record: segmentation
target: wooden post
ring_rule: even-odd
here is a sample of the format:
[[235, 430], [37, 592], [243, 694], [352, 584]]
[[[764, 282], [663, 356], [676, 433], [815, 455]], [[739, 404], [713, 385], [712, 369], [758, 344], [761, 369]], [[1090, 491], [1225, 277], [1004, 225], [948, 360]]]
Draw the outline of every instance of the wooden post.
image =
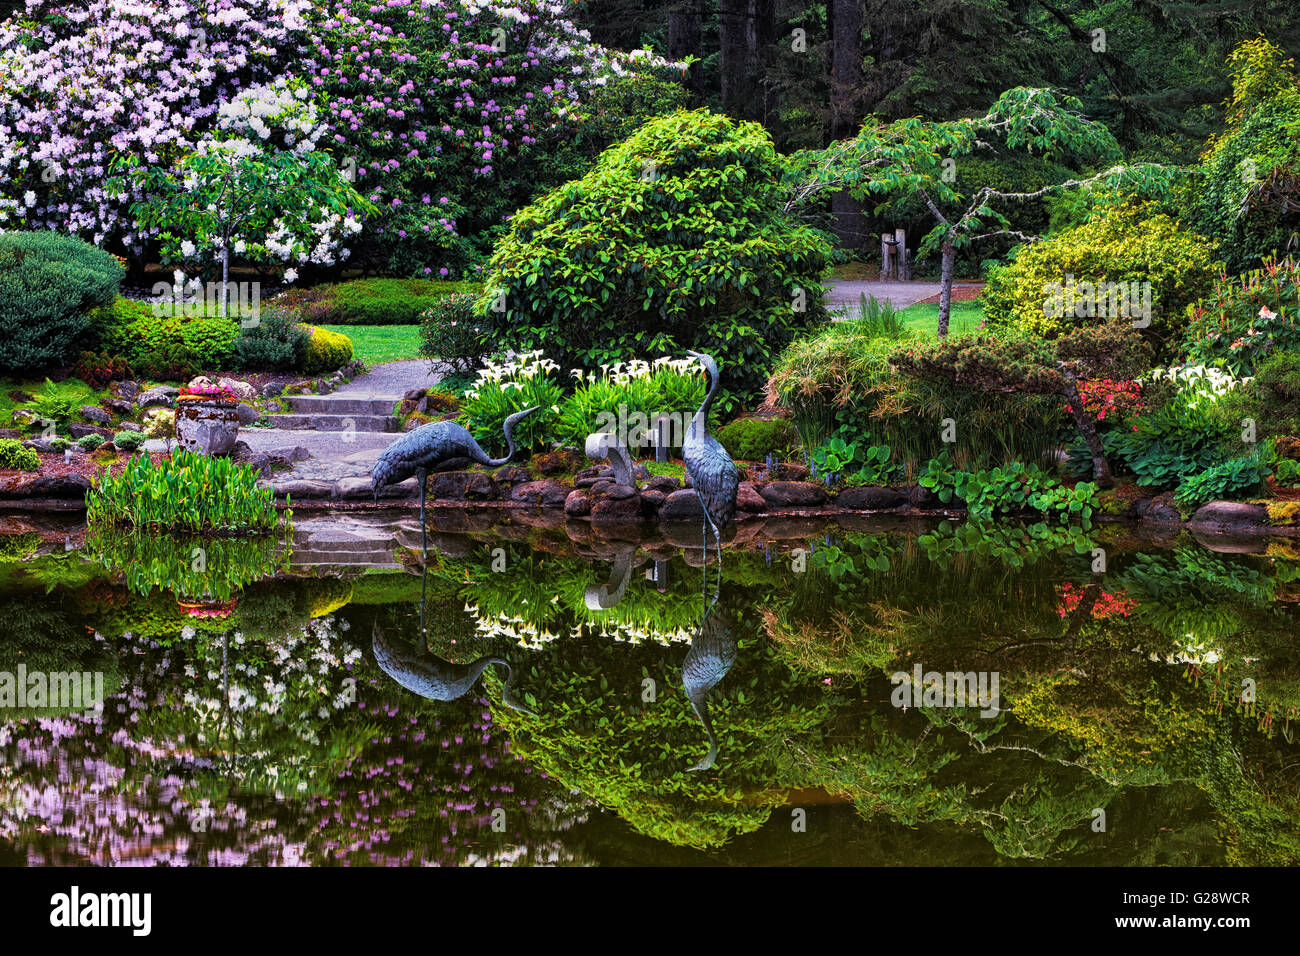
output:
[[897, 228], [894, 233], [895, 243], [894, 247], [895, 263], [895, 278], [902, 280], [910, 278], [909, 271], [906, 262], [907, 258], [905, 229]]
[[881, 257], [880, 278], [883, 280], [889, 278], [890, 272], [892, 252], [891, 237], [887, 234], [882, 234], [881, 239]]

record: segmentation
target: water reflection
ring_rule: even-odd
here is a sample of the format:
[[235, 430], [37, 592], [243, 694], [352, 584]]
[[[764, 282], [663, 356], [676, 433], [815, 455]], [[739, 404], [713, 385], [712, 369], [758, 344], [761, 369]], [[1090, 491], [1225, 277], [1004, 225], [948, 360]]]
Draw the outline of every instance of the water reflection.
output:
[[[1063, 531], [947, 528], [924, 535], [848, 531], [835, 536], [732, 543], [717, 604], [701, 619], [697, 548], [463, 534], [450, 553], [432, 553], [421, 571], [285, 573], [232, 581], [226, 617], [190, 617], [176, 598], [221, 589], [213, 569], [123, 568], [56, 540], [26, 539], [0, 567], [0, 670], [105, 671], [108, 698], [101, 714], [0, 709], [0, 842], [28, 863], [141, 861], [206, 863], [743, 862], [995, 863], [1012, 862], [1289, 864], [1300, 860], [1300, 767], [1295, 740], [1300, 664], [1295, 652], [1300, 558], [1283, 546], [1258, 555], [1217, 554], [1187, 540], [1161, 544]], [[922, 670], [998, 673], [1001, 709], [891, 702], [891, 674]], [[789, 814], [806, 808], [809, 831], [792, 843]]]
[[738, 653], [738, 644], [725, 620], [726, 613], [715, 601], [703, 618], [682, 666], [682, 682], [690, 703], [705, 729], [710, 747], [705, 757], [689, 769], [694, 772], [713, 768], [718, 755], [718, 743], [709, 714], [707, 699], [709, 692], [718, 685], [731, 669]]

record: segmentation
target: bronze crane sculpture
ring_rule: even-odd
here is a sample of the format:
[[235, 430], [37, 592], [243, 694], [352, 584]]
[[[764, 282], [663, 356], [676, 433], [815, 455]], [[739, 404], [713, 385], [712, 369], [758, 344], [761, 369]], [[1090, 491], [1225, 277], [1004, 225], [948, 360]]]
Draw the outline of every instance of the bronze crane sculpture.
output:
[[714, 596], [716, 602], [721, 585], [721, 534], [732, 522], [736, 513], [737, 495], [740, 481], [737, 467], [725, 449], [708, 431], [708, 415], [719, 388], [719, 373], [715, 362], [709, 355], [688, 350], [687, 354], [699, 359], [707, 374], [709, 385], [706, 397], [691, 421], [683, 442], [682, 457], [694, 490], [703, 510], [702, 541], [706, 587], [707, 592], [707, 528], [712, 526], [717, 544], [719, 569], [718, 586]]
[[377, 502], [379, 491], [414, 475], [418, 477], [420, 486], [420, 520], [423, 546], [427, 552], [425, 525], [426, 480], [429, 473], [454, 470], [465, 467], [473, 462], [489, 467], [499, 467], [508, 463], [517, 451], [512, 432], [515, 424], [535, 411], [539, 405], [507, 416], [503, 429], [508, 448], [504, 458], [491, 459], [465, 427], [456, 422], [442, 421], [426, 424], [406, 434], [387, 447], [375, 462], [372, 471], [372, 492]]
[[738, 646], [721, 613], [714, 612], [705, 614], [682, 665], [683, 685], [692, 706], [704, 726], [709, 742], [709, 752], [700, 762], [688, 768], [691, 772], [712, 769], [718, 754], [718, 745], [707, 706], [707, 694], [726, 676], [736, 659]]

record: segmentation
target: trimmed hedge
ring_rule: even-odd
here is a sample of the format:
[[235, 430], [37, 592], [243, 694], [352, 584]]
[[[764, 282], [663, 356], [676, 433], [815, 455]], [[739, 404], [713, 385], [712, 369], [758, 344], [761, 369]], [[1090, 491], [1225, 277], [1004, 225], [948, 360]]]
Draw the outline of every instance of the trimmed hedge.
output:
[[369, 278], [346, 282], [292, 290], [276, 298], [275, 305], [294, 311], [300, 321], [316, 325], [418, 325], [421, 314], [446, 296], [458, 293], [478, 293], [482, 287], [477, 282], [409, 279]]
[[52, 232], [9, 232], [0, 236], [0, 373], [26, 373], [68, 362], [85, 344], [90, 332], [89, 310], [112, 304], [124, 274], [121, 264], [108, 253], [78, 239]]
[[336, 370], [352, 360], [353, 348], [351, 339], [345, 335], [313, 326], [304, 326], [310, 335], [307, 345], [305, 362], [303, 370], [309, 374]]
[[227, 367], [240, 327], [235, 320], [214, 315], [184, 316], [155, 316], [152, 304], [119, 298], [110, 306], [91, 313], [91, 322], [103, 346], [113, 354], [124, 358], [136, 370], [146, 375], [160, 378], [181, 377], [164, 374], [189, 368], [211, 370]]

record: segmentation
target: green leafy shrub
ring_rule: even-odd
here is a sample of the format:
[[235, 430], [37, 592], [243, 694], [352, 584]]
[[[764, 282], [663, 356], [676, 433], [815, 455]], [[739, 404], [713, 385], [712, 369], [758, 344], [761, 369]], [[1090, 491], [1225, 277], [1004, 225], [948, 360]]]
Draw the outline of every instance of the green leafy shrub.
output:
[[309, 374], [336, 370], [352, 360], [353, 350], [351, 339], [345, 335], [317, 327], [307, 326], [306, 330], [309, 334], [303, 371]]
[[114, 434], [113, 439], [114, 446], [118, 449], [130, 453], [135, 451], [141, 447], [146, 439], [144, 432], [121, 431]]
[[1274, 352], [1262, 361], [1252, 378], [1226, 393], [1217, 404], [1215, 413], [1227, 427], [1240, 426], [1243, 420], [1249, 419], [1254, 421], [1258, 436], [1262, 438], [1276, 438], [1284, 436], [1300, 436], [1300, 348], [1293, 350]]
[[244, 533], [270, 532], [278, 524], [272, 489], [258, 486], [258, 472], [248, 465], [236, 463], [225, 457], [210, 457], [190, 452], [179, 452], [155, 464], [148, 455], [142, 453], [128, 462], [121, 474], [105, 474], [87, 494], [87, 521], [91, 526], [118, 525], [156, 532], [180, 531], [198, 533], [234, 531]]
[[704, 400], [705, 386], [697, 360], [662, 357], [651, 363], [640, 360], [612, 363], [598, 373], [574, 370], [569, 374], [578, 381], [577, 387], [561, 404], [555, 434], [560, 443], [581, 447], [591, 432], [615, 432], [632, 453], [653, 445], [653, 424], [658, 415], [670, 415], [673, 423], [666, 436], [669, 446], [680, 447], [691, 417]]
[[468, 293], [455, 293], [438, 299], [435, 304], [421, 313], [421, 354], [432, 361], [444, 362], [455, 372], [468, 372], [478, 367], [490, 351], [484, 322], [474, 313], [474, 295]]
[[295, 322], [289, 314], [279, 309], [263, 309], [257, 325], [243, 329], [233, 345], [231, 363], [233, 369], [247, 371], [301, 371], [306, 365], [310, 333]]
[[504, 422], [512, 414], [537, 405], [540, 410], [517, 423], [514, 434], [518, 450], [523, 455], [547, 446], [564, 392], [551, 373], [558, 367], [536, 350], [498, 364], [490, 361], [485, 369], [481, 370], [474, 384], [463, 396], [460, 420], [489, 454], [505, 451]]
[[300, 322], [316, 325], [419, 325], [421, 314], [437, 305], [443, 298], [455, 294], [477, 294], [482, 287], [476, 282], [412, 279], [368, 278], [304, 289], [294, 289], [278, 297], [275, 304], [296, 314]]
[[40, 460], [38, 454], [32, 449], [24, 447], [21, 442], [15, 439], [0, 439], [0, 468], [17, 470], [34, 471], [38, 470], [40, 466]]
[[9, 562], [22, 560], [35, 552], [41, 543], [40, 535], [35, 532], [23, 532], [25, 533], [0, 535], [0, 562]]
[[180, 380], [196, 369], [217, 370], [227, 367], [239, 329], [239, 323], [230, 317], [223, 318], [218, 314], [176, 315], [169, 309], [162, 315], [156, 315], [152, 303], [120, 299], [91, 314], [91, 322], [100, 339], [101, 345], [113, 355], [121, 356], [139, 373], [159, 380]]
[[565, 367], [591, 369], [632, 354], [678, 354], [688, 348], [711, 353], [720, 367], [724, 392], [717, 405], [724, 414], [758, 391], [783, 347], [800, 332], [826, 321], [821, 280], [830, 249], [825, 236], [782, 210], [782, 162], [763, 128], [700, 110], [656, 118], [601, 155], [594, 168], [580, 180], [560, 186], [512, 217], [510, 232], [497, 247], [477, 310], [491, 321], [498, 347], [545, 349]]
[[1233, 277], [1220, 276], [1207, 296], [1193, 306], [1183, 343], [1189, 362], [1200, 364], [1218, 364], [1238, 375], [1249, 376], [1271, 352], [1282, 350], [1300, 350], [1300, 326], [1296, 323], [1300, 308], [1300, 264], [1290, 258], [1279, 261], [1271, 258], [1258, 268]]
[[1224, 461], [1186, 479], [1179, 487], [1176, 496], [1179, 503], [1187, 507], [1197, 507], [1209, 501], [1224, 499], [1232, 500], [1250, 496], [1259, 491], [1272, 469], [1266, 460], [1267, 455], [1260, 451], [1253, 454]]
[[1300, 124], [1300, 93], [1292, 63], [1280, 47], [1260, 36], [1241, 45], [1228, 57], [1233, 76], [1233, 92], [1227, 132], [1209, 142], [1197, 177], [1189, 186], [1184, 202], [1185, 213], [1195, 229], [1215, 242], [1216, 250], [1233, 272], [1250, 268], [1285, 246], [1300, 223], [1295, 211], [1296, 175], [1300, 170], [1300, 148], [1295, 133]]
[[714, 435], [733, 458], [740, 461], [763, 461], [770, 454], [779, 456], [788, 451], [798, 440], [798, 435], [791, 422], [782, 418], [768, 420], [742, 417], [715, 430]]
[[[1052, 338], [1074, 326], [1099, 322], [1095, 315], [1079, 315], [1088, 300], [1082, 283], [1150, 283], [1151, 320], [1148, 332], [1163, 341], [1181, 335], [1185, 327], [1185, 308], [1209, 289], [1216, 271], [1202, 239], [1182, 229], [1174, 219], [1138, 206], [1111, 207], [1092, 221], [1022, 248], [1008, 266], [992, 268], [982, 298], [986, 323], [992, 329], [1012, 328], [1033, 336]], [[1053, 289], [1074, 288], [1074, 315], [1052, 315]], [[1092, 303], [1099, 309], [1113, 309], [1117, 303]], [[1139, 297], [1145, 305], [1145, 294], [1130, 297], [1130, 309]], [[1059, 303], [1068, 312], [1069, 300]]]
[[73, 237], [49, 232], [11, 232], [0, 235], [0, 322], [4, 323], [0, 343], [0, 373], [24, 373], [64, 363], [90, 335], [89, 310], [112, 304], [124, 273], [121, 264], [110, 254]]
[[106, 442], [106, 438], [102, 435], [93, 433], [84, 436], [76, 441], [76, 446], [83, 451], [88, 453], [94, 451]]
[[767, 386], [768, 402], [791, 411], [793, 424], [808, 450], [823, 444], [833, 437], [889, 445], [897, 460], [918, 464], [953, 446], [944, 443], [942, 421], [948, 417], [961, 424], [954, 451], [960, 461], [980, 467], [1011, 460], [1049, 461], [1057, 448], [1067, 418], [1058, 399], [1046, 396], [979, 392], [898, 372], [894, 356], [919, 340], [909, 333], [896, 339], [877, 337], [867, 326], [851, 321], [838, 323], [794, 343], [785, 351]]
[[982, 521], [999, 514], [1014, 513], [1030, 509], [1088, 528], [1093, 514], [1099, 503], [1097, 497], [1098, 486], [1090, 482], [1081, 482], [1069, 489], [1035, 465], [1012, 462], [989, 470], [965, 471], [957, 469], [946, 452], [927, 462], [918, 475], [918, 484], [931, 491], [946, 505], [957, 499], [964, 502], [971, 520]]

